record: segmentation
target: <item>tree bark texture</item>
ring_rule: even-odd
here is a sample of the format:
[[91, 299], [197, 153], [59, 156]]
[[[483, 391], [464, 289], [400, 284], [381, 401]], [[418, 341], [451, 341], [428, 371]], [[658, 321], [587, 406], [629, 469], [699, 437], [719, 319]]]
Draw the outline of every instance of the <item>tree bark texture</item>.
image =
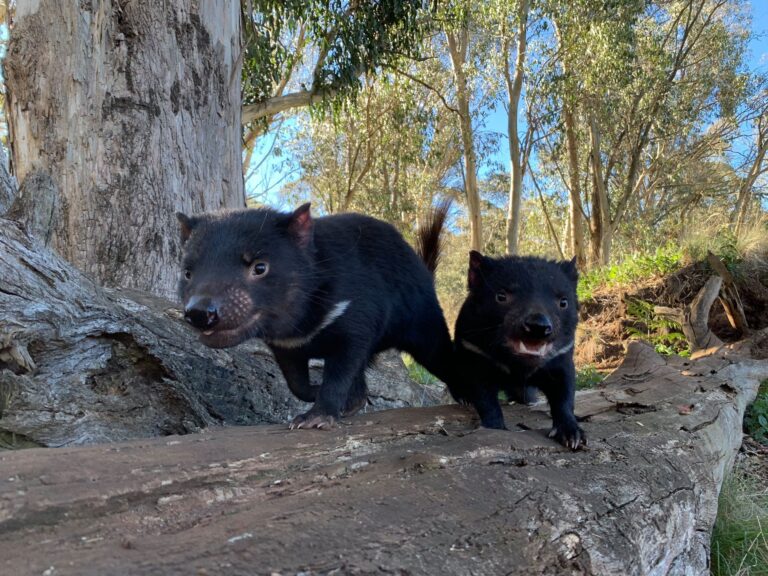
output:
[[3, 216], [11, 207], [16, 197], [17, 191], [17, 187], [15, 181], [8, 168], [8, 160], [4, 148], [0, 145], [0, 216]]
[[590, 114], [589, 123], [591, 150], [590, 159], [592, 170], [593, 191], [590, 230], [590, 235], [592, 251], [592, 263], [596, 266], [609, 265], [613, 227], [611, 219], [609, 201], [602, 170], [601, 146], [600, 129], [594, 116]]
[[[150, 436], [185, 433], [218, 424], [250, 424], [286, 421], [308, 407], [292, 397], [270, 352], [256, 340], [229, 350], [212, 350], [199, 343], [171, 302], [139, 291], [103, 289], [24, 232], [18, 223], [0, 218], [0, 446], [56, 446], [111, 441]], [[397, 354], [368, 372], [371, 408], [427, 405], [438, 401], [443, 389], [421, 387], [410, 381]], [[321, 367], [312, 368], [314, 382], [319, 380]]]
[[564, 113], [569, 171], [569, 216], [571, 232], [571, 254], [576, 257], [578, 267], [582, 270], [586, 269], [587, 262], [584, 247], [584, 220], [582, 212], [581, 190], [578, 153], [578, 145], [576, 136], [575, 115], [574, 111], [569, 104], [565, 104]]
[[469, 87], [464, 67], [466, 63], [469, 39], [469, 30], [465, 27], [456, 32], [446, 31], [446, 36], [456, 84], [456, 91], [461, 135], [463, 148], [465, 193], [467, 201], [468, 215], [470, 226], [470, 248], [479, 251], [483, 250], [482, 218], [481, 205], [477, 175], [477, 165], [473, 130], [469, 105], [470, 100]]
[[523, 191], [523, 173], [524, 163], [521, 153], [520, 139], [518, 122], [519, 108], [525, 72], [525, 61], [527, 46], [527, 25], [529, 9], [529, 0], [520, 0], [518, 7], [518, 27], [516, 37], [516, 57], [514, 77], [509, 74], [509, 41], [505, 39], [503, 44], [504, 56], [505, 79], [508, 96], [508, 128], [510, 163], [510, 180], [506, 235], [506, 248], [507, 254], [517, 254], [518, 250], [521, 215], [521, 206]]
[[21, 184], [31, 173], [48, 173], [62, 197], [51, 247], [103, 285], [144, 289], [163, 295], [172, 295], [177, 278], [179, 246], [174, 213], [178, 210], [191, 213], [244, 206], [241, 151], [240, 96], [240, 9], [237, 0], [167, 0], [163, 2], [120, 0], [87, 0], [80, 2], [60, 2], [56, 0], [19, 0], [5, 65], [13, 172]]
[[741, 442], [743, 411], [768, 373], [767, 363], [731, 355], [733, 350], [698, 359], [660, 358], [648, 345], [631, 343], [625, 363], [610, 376], [605, 387], [578, 394], [575, 407], [591, 440], [588, 450], [570, 453], [545, 436], [551, 422], [545, 405], [504, 407], [508, 431], [478, 429], [470, 409], [454, 406], [388, 411], [359, 416], [335, 431], [289, 431], [277, 426], [244, 427], [183, 436], [90, 447], [0, 452], [0, 572], [10, 574], [100, 575], [105, 574], [293, 574], [532, 575], [708, 575], [710, 531], [716, 515], [719, 488]]

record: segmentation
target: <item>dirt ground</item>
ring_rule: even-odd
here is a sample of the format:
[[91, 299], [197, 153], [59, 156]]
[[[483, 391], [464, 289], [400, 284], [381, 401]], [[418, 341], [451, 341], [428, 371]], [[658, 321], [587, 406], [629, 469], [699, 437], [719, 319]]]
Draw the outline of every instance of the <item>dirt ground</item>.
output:
[[[590, 365], [601, 371], [609, 371], [619, 365], [625, 353], [626, 343], [630, 340], [632, 327], [644, 332], [645, 326], [627, 313], [627, 303], [634, 300], [681, 309], [692, 301], [712, 273], [706, 262], [695, 262], [668, 276], [645, 279], [631, 287], [617, 286], [598, 289], [592, 299], [581, 302], [581, 316], [575, 356], [577, 367]], [[735, 269], [734, 275], [750, 329], [757, 330], [768, 327], [768, 267], [761, 263], [744, 263]], [[731, 327], [721, 303], [716, 301], [710, 313], [710, 328], [723, 342], [733, 342], [740, 339], [741, 335]], [[759, 345], [764, 355], [756, 354], [756, 357], [768, 357], [768, 341]]]
[[[643, 280], [630, 289], [626, 287], [608, 287], [597, 291], [592, 299], [581, 303], [581, 317], [575, 356], [577, 367], [592, 366], [602, 372], [608, 373], [620, 365], [625, 354], [627, 344], [631, 338], [631, 328], [644, 328], [627, 313], [627, 302], [633, 299], [641, 300], [656, 305], [681, 308], [691, 302], [713, 272], [706, 262], [697, 262], [684, 267], [672, 275]], [[768, 327], [768, 266], [758, 262], [743, 264], [735, 270], [734, 276], [749, 326], [753, 331]], [[737, 459], [737, 468], [754, 482], [759, 490], [768, 492], [768, 447], [745, 435]], [[731, 327], [722, 305], [718, 299], [710, 310], [709, 327], [725, 343], [739, 340], [742, 336]], [[768, 336], [755, 340], [752, 346], [751, 357], [768, 359]]]

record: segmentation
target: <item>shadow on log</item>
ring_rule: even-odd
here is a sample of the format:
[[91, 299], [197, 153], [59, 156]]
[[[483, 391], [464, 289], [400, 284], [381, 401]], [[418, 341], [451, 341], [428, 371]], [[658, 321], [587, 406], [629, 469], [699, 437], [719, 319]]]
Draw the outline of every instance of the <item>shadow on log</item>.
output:
[[768, 373], [768, 363], [746, 358], [747, 346], [727, 347], [693, 361], [658, 356], [648, 345], [632, 342], [623, 365], [608, 378], [605, 388], [578, 394], [575, 410], [591, 440], [587, 451], [569, 452], [545, 437], [550, 423], [546, 405], [504, 408], [510, 431], [477, 429], [471, 411], [455, 406], [384, 411], [355, 417], [334, 431], [288, 431], [282, 426], [227, 428], [187, 436], [57, 450], [35, 449], [0, 453], [0, 572], [11, 574], [359, 574], [563, 574], [684, 575], [708, 574], [709, 534], [716, 515], [719, 487], [740, 443], [743, 411]]
[[[285, 422], [306, 407], [291, 395], [269, 351], [256, 341], [228, 350], [214, 350], [204, 347], [181, 320], [173, 303], [135, 291], [104, 290], [28, 235], [18, 223], [0, 218], [0, 447], [55, 446], [124, 440], [132, 438], [193, 432], [214, 424], [248, 424]], [[398, 355], [390, 356], [368, 376], [373, 409], [435, 404], [443, 390], [425, 389], [410, 381]]]

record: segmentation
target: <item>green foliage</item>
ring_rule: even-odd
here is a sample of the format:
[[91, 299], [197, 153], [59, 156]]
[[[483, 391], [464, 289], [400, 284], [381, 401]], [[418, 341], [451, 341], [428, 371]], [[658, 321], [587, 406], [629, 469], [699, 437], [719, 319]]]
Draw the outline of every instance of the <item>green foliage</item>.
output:
[[416, 56], [421, 44], [429, 4], [418, 0], [386, 0], [374, 2], [359, 2], [308, 0], [251, 0], [243, 2], [244, 43], [245, 47], [243, 63], [243, 103], [248, 104], [263, 102], [275, 95], [275, 88], [283, 78], [291, 77], [294, 69], [309, 53], [318, 59], [302, 80], [303, 87], [316, 93], [333, 90], [337, 100], [356, 95], [359, 89], [361, 76], [403, 58]]
[[658, 353], [666, 355], [677, 354], [683, 356], [690, 356], [690, 346], [682, 331], [680, 324], [670, 319], [654, 314], [654, 304], [638, 299], [629, 299], [627, 303], [627, 316], [635, 320], [635, 325], [627, 328], [630, 337], [644, 339], [650, 342]]
[[434, 385], [440, 381], [422, 366], [413, 359], [409, 354], [403, 353], [402, 357], [411, 379], [419, 384], [427, 386]]
[[682, 249], [677, 244], [669, 243], [648, 254], [640, 254], [624, 259], [620, 264], [594, 269], [581, 276], [578, 288], [579, 299], [583, 301], [591, 298], [596, 289], [602, 287], [627, 286], [639, 280], [661, 276], [674, 272], [682, 267], [685, 259]]
[[713, 530], [711, 542], [711, 572], [713, 576], [733, 576], [764, 575], [768, 574], [768, 493], [758, 487], [755, 481], [736, 470], [724, 483], [720, 494], [718, 514]]
[[586, 365], [577, 370], [576, 375], [576, 390], [589, 389], [596, 387], [605, 379], [605, 375], [599, 371], [592, 365]]
[[748, 408], [745, 414], [744, 427], [746, 432], [754, 439], [764, 445], [768, 446], [768, 380], [764, 380], [761, 385], [755, 400]]

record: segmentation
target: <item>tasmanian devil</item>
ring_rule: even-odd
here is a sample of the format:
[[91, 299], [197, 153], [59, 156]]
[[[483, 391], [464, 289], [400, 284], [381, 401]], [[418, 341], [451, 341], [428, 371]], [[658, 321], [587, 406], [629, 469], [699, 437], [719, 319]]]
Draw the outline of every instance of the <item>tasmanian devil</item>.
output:
[[473, 250], [470, 254], [468, 277], [469, 293], [461, 309], [455, 328], [457, 360], [465, 379], [463, 395], [476, 407], [484, 427], [503, 429], [505, 425], [498, 398], [499, 390], [505, 391], [510, 398], [528, 403], [535, 399], [537, 390], [541, 390], [548, 400], [553, 420], [550, 436], [571, 449], [578, 449], [587, 440], [574, 415], [575, 375], [573, 352], [578, 306], [576, 291], [578, 276], [575, 260], [556, 262], [534, 257], [513, 257], [489, 258]]
[[[453, 343], [435, 293], [432, 274], [439, 254], [440, 235], [449, 204], [443, 203], [419, 232], [421, 259], [392, 225], [360, 214], [344, 214], [312, 218], [308, 202], [289, 214], [263, 208], [188, 217], [178, 213], [184, 247], [179, 292], [187, 321], [200, 331], [200, 341], [213, 348], [232, 347], [252, 337], [263, 339], [272, 351], [292, 392], [302, 400], [315, 403], [311, 409], [293, 419], [290, 428], [330, 428], [339, 417], [354, 413], [366, 404], [367, 392], [364, 371], [376, 353], [393, 347], [405, 351], [442, 381], [452, 382]], [[310, 386], [308, 363], [311, 358], [325, 359], [321, 386]]]

